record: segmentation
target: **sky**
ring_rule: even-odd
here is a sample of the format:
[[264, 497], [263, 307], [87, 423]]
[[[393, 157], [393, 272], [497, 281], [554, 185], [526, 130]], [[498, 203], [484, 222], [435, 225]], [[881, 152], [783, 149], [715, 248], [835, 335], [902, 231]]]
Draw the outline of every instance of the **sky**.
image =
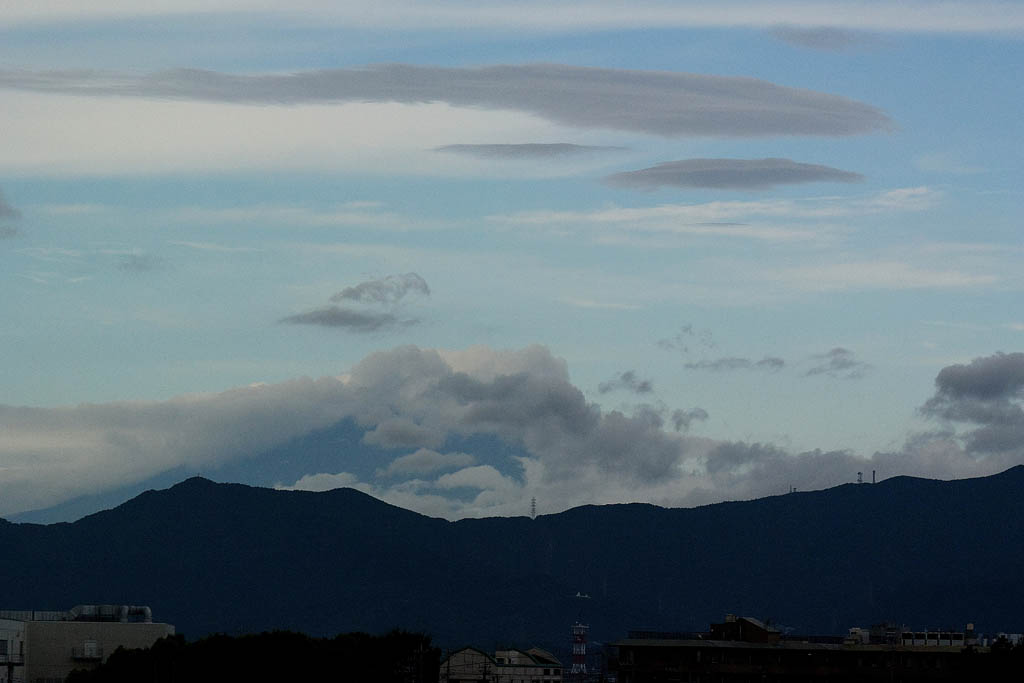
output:
[[1022, 235], [1024, 3], [999, 1], [639, 2], [386, 1], [269, 3], [262, 0], [39, 2], [0, 6], [0, 431], [0, 516], [192, 475], [309, 491], [350, 485], [394, 504], [448, 519], [483, 516], [555, 512], [577, 505], [632, 502], [687, 506], [829, 487], [865, 476], [981, 477], [1024, 462], [1024, 239]]

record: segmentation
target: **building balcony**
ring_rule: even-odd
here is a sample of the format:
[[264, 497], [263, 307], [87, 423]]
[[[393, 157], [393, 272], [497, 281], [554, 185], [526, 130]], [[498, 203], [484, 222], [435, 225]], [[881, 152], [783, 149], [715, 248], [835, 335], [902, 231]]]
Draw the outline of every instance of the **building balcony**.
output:
[[101, 661], [103, 658], [103, 651], [102, 647], [96, 646], [92, 646], [88, 647], [73, 647], [71, 655], [73, 660], [80, 661]]

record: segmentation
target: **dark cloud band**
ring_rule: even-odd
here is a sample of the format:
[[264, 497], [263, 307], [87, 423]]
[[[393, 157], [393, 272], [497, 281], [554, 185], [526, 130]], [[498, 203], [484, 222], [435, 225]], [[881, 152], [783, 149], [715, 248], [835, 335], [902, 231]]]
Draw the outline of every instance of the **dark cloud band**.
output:
[[614, 186], [645, 190], [652, 190], [664, 187], [684, 187], [739, 190], [752, 190], [769, 189], [782, 185], [816, 182], [855, 182], [863, 180], [862, 175], [821, 165], [803, 163], [781, 158], [768, 158], [755, 160], [733, 159], [693, 159], [667, 162], [648, 168], [614, 174], [605, 178], [605, 182]]
[[91, 96], [134, 96], [267, 105], [336, 102], [384, 102], [417, 103], [444, 102], [451, 105], [523, 111], [557, 123], [578, 127], [612, 129], [666, 136], [701, 135], [745, 137], [780, 135], [846, 136], [889, 128], [890, 119], [875, 107], [840, 96], [784, 86], [753, 78], [584, 67], [554, 64], [502, 65], [474, 68], [457, 68], [388, 64], [356, 69], [329, 69], [288, 74], [238, 75], [199, 70], [172, 70], [143, 75], [87, 71], [0, 71], [0, 87]]
[[356, 311], [335, 306], [329, 306], [306, 312], [292, 315], [280, 319], [283, 323], [296, 324], [317, 325], [327, 327], [343, 328], [357, 332], [372, 332], [403, 324], [408, 324], [414, 321], [400, 321], [392, 314], [384, 313]]

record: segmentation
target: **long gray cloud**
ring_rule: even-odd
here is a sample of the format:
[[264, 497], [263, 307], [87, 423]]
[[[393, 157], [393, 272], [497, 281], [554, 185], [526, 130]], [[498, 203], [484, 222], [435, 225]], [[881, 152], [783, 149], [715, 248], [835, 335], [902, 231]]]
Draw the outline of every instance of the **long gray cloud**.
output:
[[402, 325], [408, 325], [415, 324], [415, 320], [400, 320], [392, 314], [384, 312], [375, 312], [357, 311], [337, 306], [327, 306], [313, 310], [287, 316], [281, 319], [282, 323], [313, 325], [341, 328], [357, 332], [371, 332]]
[[558, 123], [577, 127], [613, 129], [667, 136], [692, 135], [735, 136], [809, 135], [842, 136], [889, 129], [891, 120], [878, 108], [841, 96], [779, 85], [754, 78], [584, 67], [554, 64], [510, 65], [463, 68], [387, 64], [355, 69], [330, 69], [287, 74], [241, 75], [189, 69], [165, 71], [140, 76], [122, 73], [87, 71], [0, 71], [0, 87], [77, 95], [164, 98], [255, 104], [289, 104], [339, 102], [444, 102], [456, 106], [520, 110]]
[[625, 148], [613, 146], [590, 146], [565, 143], [526, 143], [524, 144], [455, 144], [438, 147], [435, 151], [456, 153], [483, 158], [514, 160], [544, 159], [576, 156], [605, 151], [619, 151]]
[[667, 162], [643, 169], [618, 173], [605, 177], [605, 183], [614, 186], [644, 190], [652, 190], [664, 187], [685, 187], [742, 190], [770, 189], [782, 185], [815, 182], [856, 182], [864, 179], [860, 174], [820, 165], [803, 163], [780, 158], [750, 159], [693, 159]]
[[842, 51], [871, 41], [867, 34], [837, 27], [821, 26], [817, 27], [777, 26], [770, 30], [771, 34], [780, 40], [801, 47], [824, 51]]
[[785, 365], [784, 359], [771, 356], [767, 356], [757, 361], [740, 357], [724, 357], [712, 360], [703, 360], [684, 364], [685, 369], [700, 370], [706, 370], [719, 372], [726, 371], [754, 369], [761, 370], [781, 370]]

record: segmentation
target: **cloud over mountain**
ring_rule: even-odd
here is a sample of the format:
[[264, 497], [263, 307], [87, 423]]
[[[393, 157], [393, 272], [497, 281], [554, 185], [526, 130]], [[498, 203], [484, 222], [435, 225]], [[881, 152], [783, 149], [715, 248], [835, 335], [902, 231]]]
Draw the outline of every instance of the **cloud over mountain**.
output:
[[[375, 477], [360, 477], [344, 471], [310, 472], [283, 487], [317, 489], [351, 485], [395, 504], [447, 517], [524, 513], [531, 496], [543, 500], [548, 508], [639, 500], [669, 505], [687, 505], [829, 486], [853, 480], [857, 471], [947, 478], [993, 473], [1022, 461], [1020, 400], [1024, 391], [1024, 354], [1000, 354], [940, 371], [935, 395], [922, 410], [927, 416], [970, 428], [960, 437], [947, 430], [913, 436], [902, 450], [863, 456], [847, 451], [810, 451], [794, 454], [772, 444], [716, 441], [682, 434], [693, 422], [709, 418], [704, 409], [670, 411], [662, 406], [640, 406], [630, 415], [591, 404], [570, 380], [566, 363], [538, 345], [510, 352], [474, 347], [460, 351], [438, 351], [408, 346], [370, 354], [343, 376], [244, 387], [216, 394], [183, 396], [167, 401], [106, 403], [57, 408], [0, 407], [5, 437], [0, 443], [0, 515], [45, 506], [79, 495], [137, 481], [180, 466], [191, 472], [252, 457], [348, 418], [365, 430], [365, 440], [388, 446], [395, 454], [383, 453]], [[485, 461], [469, 450], [444, 448], [443, 438], [488, 435], [519, 448], [499, 460]]]

